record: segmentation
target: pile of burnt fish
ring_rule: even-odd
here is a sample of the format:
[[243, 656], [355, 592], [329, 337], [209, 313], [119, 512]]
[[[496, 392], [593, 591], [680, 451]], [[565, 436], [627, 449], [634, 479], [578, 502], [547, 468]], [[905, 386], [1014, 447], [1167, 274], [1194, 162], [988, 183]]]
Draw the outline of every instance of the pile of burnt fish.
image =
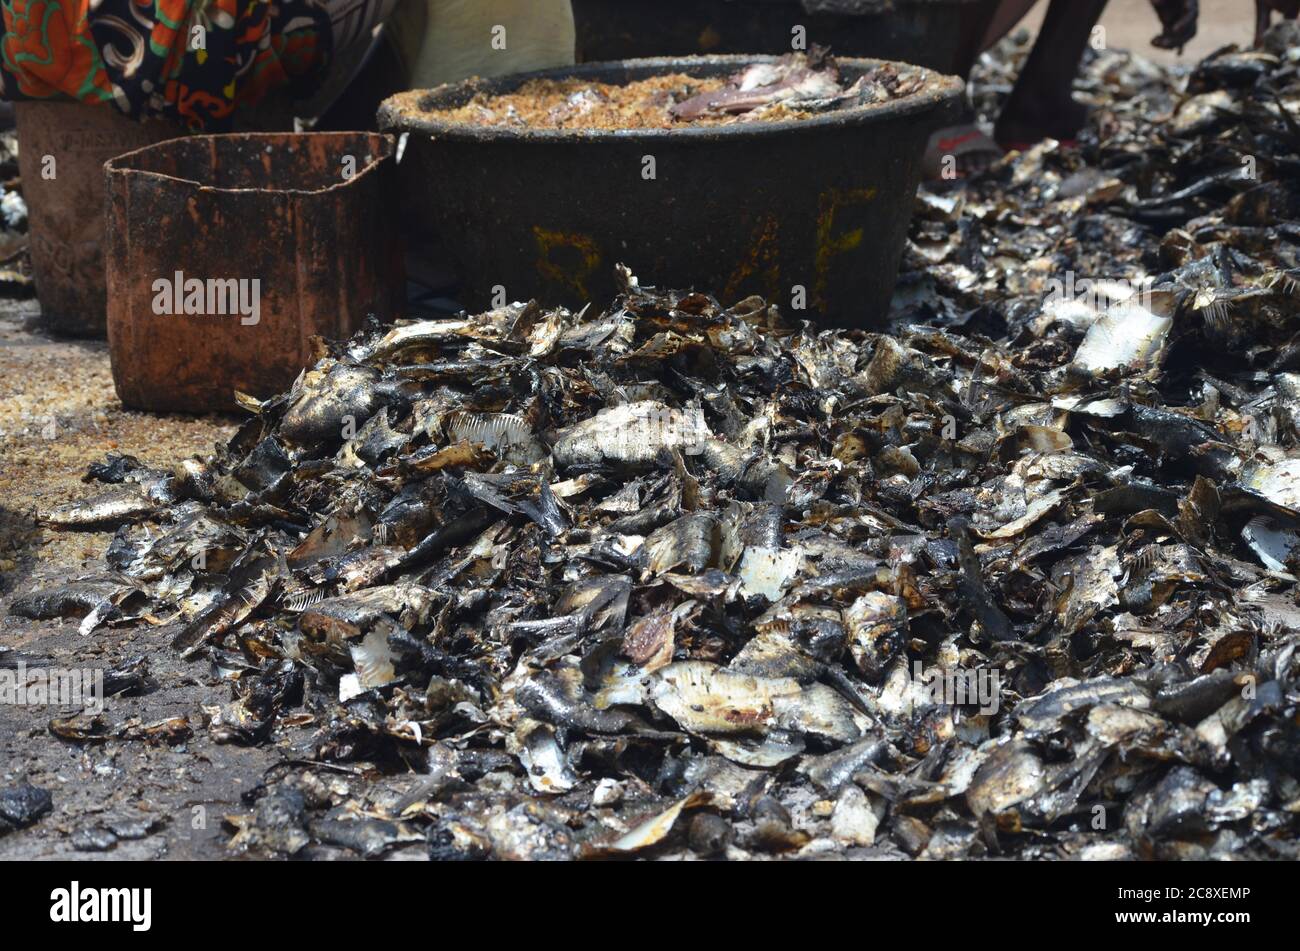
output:
[[705, 294], [643, 288], [625, 271], [622, 296], [601, 315], [517, 304], [476, 316], [400, 323], [335, 346], [285, 394], [261, 403], [222, 454], [159, 472], [117, 456], [92, 470], [105, 493], [48, 515], [51, 525], [120, 526], [107, 555], [114, 574], [19, 600], [27, 614], [84, 613], [83, 627], [166, 622], [181, 652], [207, 661], [231, 689], [207, 711], [206, 728], [216, 740], [285, 746], [286, 770], [248, 814], [232, 818], [232, 848], [306, 855], [329, 844], [373, 855], [413, 844], [437, 857], [819, 857], [1295, 858], [1300, 794], [1300, 389], [1296, 60], [1288, 52], [1223, 53], [1178, 78], [1112, 53], [1091, 60], [1094, 125], [1076, 150], [1048, 144], [1004, 161], [970, 184], [923, 194], [893, 334], [816, 329], [755, 298], [727, 307]]

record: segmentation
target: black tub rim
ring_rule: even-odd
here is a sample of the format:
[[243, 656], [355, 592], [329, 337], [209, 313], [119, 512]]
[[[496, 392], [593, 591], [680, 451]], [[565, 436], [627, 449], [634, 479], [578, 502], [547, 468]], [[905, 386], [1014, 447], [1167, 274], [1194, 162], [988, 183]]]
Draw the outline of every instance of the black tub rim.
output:
[[921, 71], [934, 87], [885, 103], [835, 110], [799, 119], [660, 129], [635, 128], [612, 130], [578, 129], [564, 130], [472, 125], [430, 118], [429, 107], [466, 100], [479, 93], [493, 95], [513, 91], [532, 79], [596, 79], [618, 73], [633, 81], [667, 72], [707, 71], [702, 75], [730, 74], [741, 67], [779, 61], [780, 56], [764, 54], [711, 55], [639, 58], [586, 63], [484, 79], [477, 77], [428, 89], [407, 90], [383, 101], [377, 115], [381, 133], [419, 133], [439, 140], [469, 143], [560, 144], [727, 142], [756, 142], [801, 131], [805, 133], [861, 127], [953, 108], [966, 87], [960, 78], [911, 64], [876, 58], [836, 57], [838, 65], [860, 73], [883, 64]]
[[[332, 131], [317, 132], [260, 132], [216, 133], [176, 137], [129, 151], [104, 162], [103, 170], [109, 181], [122, 176], [143, 177], [168, 185], [177, 185], [197, 192], [223, 194], [256, 194], [270, 196], [317, 197], [353, 186], [367, 175], [374, 174], [387, 162], [395, 160], [398, 145], [392, 135], [361, 130]], [[308, 137], [365, 138], [379, 150], [374, 158], [363, 163], [352, 176], [322, 188], [286, 188], [280, 187], [234, 188], [209, 184], [195, 179], [137, 167], [133, 163], [143, 154], [176, 147], [180, 142], [227, 141], [234, 139], [275, 141]]]

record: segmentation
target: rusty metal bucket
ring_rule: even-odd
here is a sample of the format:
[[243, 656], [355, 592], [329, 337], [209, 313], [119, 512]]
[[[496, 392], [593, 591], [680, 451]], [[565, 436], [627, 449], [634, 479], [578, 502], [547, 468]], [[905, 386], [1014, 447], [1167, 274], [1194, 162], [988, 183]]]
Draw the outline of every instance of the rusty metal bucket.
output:
[[106, 326], [106, 289], [103, 253], [103, 219], [98, 212], [104, 201], [103, 163], [116, 155], [184, 134], [182, 129], [168, 122], [134, 122], [107, 106], [92, 106], [70, 102], [21, 101], [14, 104], [20, 144], [19, 165], [30, 224], [30, 252], [43, 321], [51, 331], [70, 336], [104, 338]]
[[153, 410], [201, 412], [233, 410], [235, 390], [265, 398], [285, 388], [312, 359], [312, 335], [343, 339], [357, 331], [369, 313], [389, 319], [404, 290], [399, 231], [394, 226], [393, 139], [375, 133], [342, 133], [209, 135], [177, 140], [122, 155], [107, 164], [108, 333], [115, 388], [125, 406]]

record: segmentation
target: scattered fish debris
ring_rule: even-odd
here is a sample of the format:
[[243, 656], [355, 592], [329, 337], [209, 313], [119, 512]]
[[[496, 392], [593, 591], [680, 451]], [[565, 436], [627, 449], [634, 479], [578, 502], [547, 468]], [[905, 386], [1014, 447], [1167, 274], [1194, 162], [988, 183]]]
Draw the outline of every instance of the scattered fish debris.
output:
[[[222, 452], [163, 471], [110, 459], [96, 477], [115, 491], [49, 514], [50, 526], [116, 526], [107, 576], [23, 598], [18, 609], [36, 617], [82, 617], [110, 602], [107, 624], [166, 618], [178, 650], [239, 674], [202, 724], [223, 742], [276, 743], [289, 724], [312, 723], [314, 761], [262, 790], [228, 821], [231, 851], [304, 857], [337, 849], [372, 857], [415, 847], [435, 858], [781, 857], [1294, 858], [1300, 800], [1300, 348], [1300, 92], [1292, 24], [1281, 23], [1253, 54], [1227, 48], [1182, 75], [1112, 50], [1090, 54], [1082, 84], [1094, 114], [1076, 149], [1049, 142], [1010, 156], [970, 182], [922, 191], [889, 333], [820, 329], [766, 301], [645, 287], [622, 268], [622, 294], [603, 314], [516, 303], [477, 315], [407, 321], [336, 344], [283, 395], [241, 402], [252, 415]], [[189, 722], [117, 723], [104, 716], [60, 719], [50, 729], [68, 741], [181, 741]], [[994, 81], [1009, 61], [992, 57], [980, 67]], [[86, 833], [80, 845], [112, 847], [107, 835]]]
[[0, 790], [0, 835], [30, 826], [52, 810], [53, 806], [53, 798], [49, 791], [24, 782]]
[[883, 61], [850, 83], [841, 76], [839, 65], [826, 49], [817, 47], [807, 52], [794, 52], [768, 62], [752, 64], [729, 77], [700, 77], [679, 73], [634, 80], [623, 84], [600, 83], [584, 79], [530, 79], [514, 91], [495, 94], [477, 93], [462, 105], [440, 111], [446, 122], [494, 127], [554, 129], [670, 129], [688, 124], [713, 125], [743, 122], [795, 120], [828, 111], [872, 105], [900, 99], [921, 91], [930, 81], [925, 70]]

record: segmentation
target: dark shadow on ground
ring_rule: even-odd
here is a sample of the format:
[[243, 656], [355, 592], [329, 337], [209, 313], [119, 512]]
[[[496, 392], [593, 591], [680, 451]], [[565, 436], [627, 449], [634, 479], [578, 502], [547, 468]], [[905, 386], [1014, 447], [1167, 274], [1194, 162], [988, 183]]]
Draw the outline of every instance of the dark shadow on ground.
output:
[[37, 550], [43, 532], [30, 515], [16, 512], [0, 506], [0, 567], [12, 562], [13, 566], [0, 571], [0, 598], [16, 590], [31, 574], [38, 561]]

